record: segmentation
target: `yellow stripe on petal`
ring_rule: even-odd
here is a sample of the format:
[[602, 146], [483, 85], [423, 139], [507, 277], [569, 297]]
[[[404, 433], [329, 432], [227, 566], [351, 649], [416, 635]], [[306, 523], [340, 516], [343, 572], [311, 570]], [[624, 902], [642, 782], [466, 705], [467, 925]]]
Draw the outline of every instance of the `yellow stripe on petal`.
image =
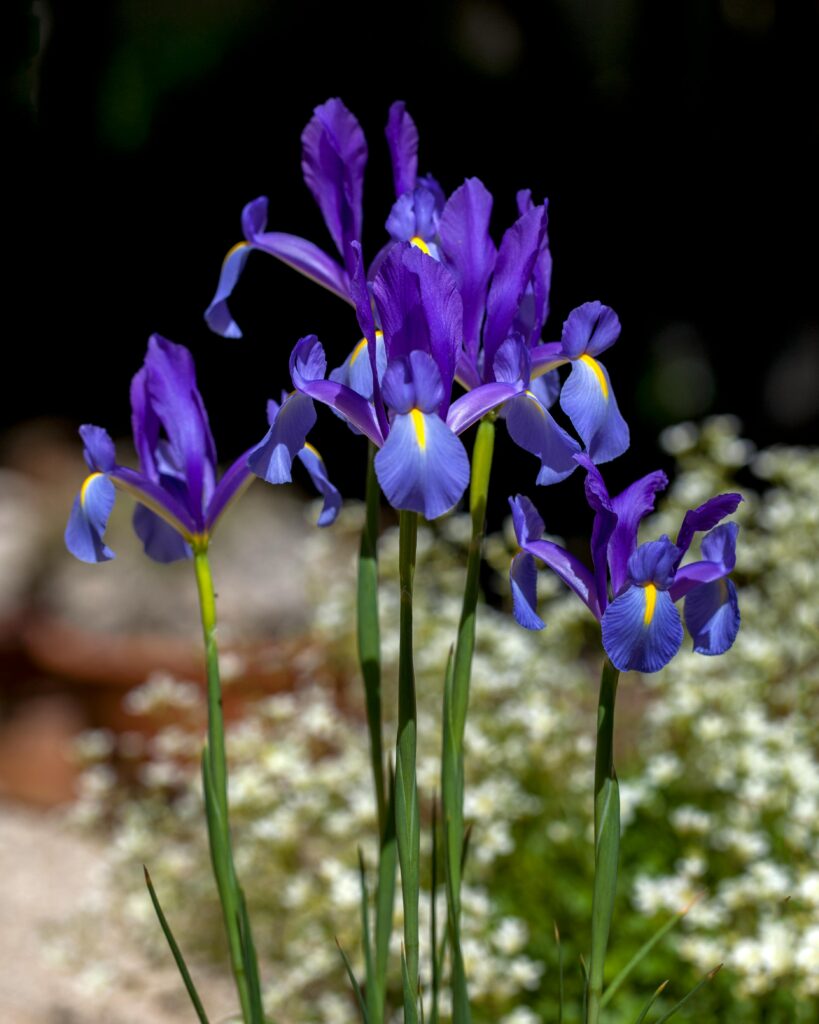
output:
[[223, 264], [228, 262], [234, 254], [244, 249], [249, 247], [249, 243], [245, 240], [234, 245], [228, 252], [223, 260]]
[[424, 451], [426, 447], [426, 430], [423, 413], [419, 409], [415, 408], [409, 412], [420, 450]]
[[643, 623], [645, 628], [649, 626], [654, 616], [656, 604], [657, 592], [656, 586], [652, 584], [647, 584], [644, 589], [646, 602]]
[[80, 493], [80, 503], [83, 508], [85, 507], [87, 495], [87, 490], [94, 480], [103, 476], [103, 473], [97, 471], [90, 474], [85, 480], [82, 485]]
[[323, 461], [321, 456], [317, 449], [309, 442], [306, 441], [304, 444], [304, 448], [311, 452], [319, 461]]
[[351, 355], [350, 362], [350, 366], [352, 367], [361, 354], [367, 347], [368, 343], [366, 337], [360, 340], [356, 345]]
[[538, 411], [545, 420], [546, 415], [545, 411], [537, 397], [534, 395], [535, 394], [528, 389], [524, 391], [524, 395], [534, 403]]
[[419, 236], [413, 236], [410, 240], [410, 244], [419, 249], [427, 255], [430, 255], [430, 250], [424, 239]]
[[608, 401], [609, 393], [608, 384], [604, 373], [599, 363], [591, 356], [585, 354], [579, 357], [580, 361], [584, 363], [591, 368], [596, 377], [604, 399]]

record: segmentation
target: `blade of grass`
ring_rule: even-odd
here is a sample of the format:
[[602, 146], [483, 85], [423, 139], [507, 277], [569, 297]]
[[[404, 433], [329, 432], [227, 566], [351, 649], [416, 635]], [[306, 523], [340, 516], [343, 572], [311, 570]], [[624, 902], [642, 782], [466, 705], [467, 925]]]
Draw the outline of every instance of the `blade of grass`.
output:
[[636, 1024], [643, 1024], [647, 1015], [656, 1001], [670, 982], [667, 980], [661, 983], [651, 996], [643, 1008], [635, 1023]]
[[143, 866], [146, 885], [158, 919], [198, 1018], [201, 1024], [210, 1024], [202, 1003], [189, 972], [183, 956], [165, 916], [162, 910], [149, 873], [147, 867]]
[[363, 1024], [369, 1024], [369, 1020], [365, 1003], [362, 994], [361, 989], [356, 979], [349, 960], [337, 937], [335, 941], [340, 954], [349, 980], [354, 992]]
[[655, 1024], [663, 1024], [673, 1016], [707, 984], [711, 981], [721, 968], [723, 964], [720, 964], [703, 978], [677, 1003], [666, 1013], [657, 1020]]

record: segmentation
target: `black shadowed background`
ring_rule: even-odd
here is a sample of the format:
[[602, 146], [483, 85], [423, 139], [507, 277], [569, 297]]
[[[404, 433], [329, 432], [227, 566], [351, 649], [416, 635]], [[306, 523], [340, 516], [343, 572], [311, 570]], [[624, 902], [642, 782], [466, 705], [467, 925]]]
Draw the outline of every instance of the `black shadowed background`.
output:
[[[210, 334], [202, 319], [226, 251], [239, 237], [242, 204], [262, 193], [270, 197], [269, 226], [333, 246], [300, 174], [300, 134], [316, 104], [338, 94], [363, 124], [371, 150], [365, 187], [365, 249], [372, 255], [381, 244], [392, 192], [383, 128], [391, 100], [405, 99], [421, 135], [420, 166], [451, 191], [468, 175], [478, 175], [495, 195], [495, 239], [514, 218], [517, 188], [548, 196], [554, 272], [546, 340], [555, 340], [570, 309], [593, 298], [613, 306], [624, 324], [621, 340], [604, 358], [633, 436], [632, 451], [607, 472], [614, 489], [663, 460], [655, 439], [664, 425], [717, 412], [737, 413], [754, 441], [816, 441], [819, 369], [816, 240], [817, 6], [758, 0], [694, 0], [689, 4], [556, 0], [535, 4], [470, 0], [370, 6], [260, 0], [97, 0], [81, 5], [45, 1], [7, 7], [4, 47], [5, 287], [6, 370], [2, 426], [41, 416], [106, 425], [116, 437], [129, 431], [128, 385], [153, 330], [192, 348], [220, 452], [225, 460], [263, 436], [265, 399], [288, 385], [287, 354], [300, 335], [319, 333], [333, 366], [341, 362], [358, 335], [352, 312], [339, 300], [262, 253], [252, 255], [231, 307], [246, 336], [229, 342]], [[336, 480], [347, 494], [361, 493], [363, 445], [326, 412], [315, 435]], [[497, 462], [494, 517], [501, 517], [510, 490], [533, 490], [535, 459], [519, 453]]]

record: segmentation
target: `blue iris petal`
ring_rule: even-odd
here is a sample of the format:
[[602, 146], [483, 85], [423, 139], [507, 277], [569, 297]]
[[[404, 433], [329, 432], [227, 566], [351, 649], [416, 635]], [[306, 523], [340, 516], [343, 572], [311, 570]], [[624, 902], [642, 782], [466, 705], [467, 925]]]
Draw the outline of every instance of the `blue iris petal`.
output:
[[394, 508], [421, 512], [429, 521], [449, 511], [459, 501], [469, 481], [469, 459], [461, 442], [436, 414], [413, 411], [395, 416], [386, 442], [375, 458], [375, 468], [381, 489]]
[[629, 429], [618, 408], [605, 367], [590, 356], [585, 355], [573, 361], [570, 375], [563, 387], [560, 397], [560, 405], [566, 413], [583, 441], [590, 457], [596, 463], [604, 463], [621, 455], [629, 446]]
[[115, 557], [114, 552], [104, 544], [103, 537], [115, 500], [115, 488], [111, 481], [102, 473], [94, 472], [87, 478], [74, 502], [65, 531], [65, 542], [69, 551], [84, 562], [95, 563], [106, 561]]
[[191, 557], [191, 548], [182, 536], [169, 524], [143, 505], [137, 504], [133, 516], [133, 529], [143, 544], [145, 552], [152, 560], [162, 563], [168, 563]]
[[607, 607], [602, 619], [602, 637], [605, 650], [614, 666], [621, 671], [635, 670], [643, 672], [658, 671], [672, 659], [682, 644], [683, 630], [679, 614], [668, 592], [649, 587], [630, 586]]
[[740, 618], [736, 589], [730, 579], [719, 579], [696, 587], [687, 594], [684, 603], [684, 615], [686, 626], [692, 637], [695, 652], [706, 655], [717, 655], [723, 653], [731, 647], [738, 633]]
[[307, 470], [315, 487], [324, 498], [324, 504], [318, 520], [318, 525], [322, 527], [330, 525], [336, 518], [342, 502], [341, 494], [329, 479], [324, 461], [316, 449], [311, 445], [307, 444], [298, 454], [300, 460]]
[[[272, 484], [286, 483], [291, 481], [292, 460], [299, 454], [304, 446], [307, 434], [317, 420], [313, 400], [300, 393], [294, 391], [274, 413], [269, 431], [260, 444], [250, 454], [247, 465], [258, 476]], [[270, 403], [269, 409], [273, 409], [274, 403]]]
[[568, 477], [578, 466], [573, 456], [580, 451], [579, 443], [560, 427], [531, 391], [512, 399], [505, 407], [506, 424], [510, 435], [516, 444], [535, 455], [541, 460], [541, 467], [536, 482], [541, 485], [554, 484]]
[[513, 559], [510, 570], [510, 578], [513, 600], [513, 613], [517, 622], [526, 629], [539, 630], [545, 628], [545, 623], [537, 614], [537, 589], [536, 584], [537, 572], [534, 560], [530, 554], [520, 553]]

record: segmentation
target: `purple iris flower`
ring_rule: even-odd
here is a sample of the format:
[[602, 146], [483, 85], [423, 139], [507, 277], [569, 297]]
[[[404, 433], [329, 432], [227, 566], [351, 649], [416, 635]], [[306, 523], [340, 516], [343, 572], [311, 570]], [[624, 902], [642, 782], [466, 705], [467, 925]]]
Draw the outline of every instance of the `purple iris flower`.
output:
[[[361, 125], [339, 98], [333, 98], [318, 106], [301, 136], [303, 177], [321, 212], [341, 261], [310, 241], [288, 233], [267, 231], [268, 199], [262, 196], [247, 204], [242, 213], [243, 241], [232, 247], [224, 259], [215, 295], [204, 316], [213, 331], [227, 337], [241, 337], [241, 330], [229, 311], [228, 302], [252, 249], [271, 254], [353, 305], [351, 276], [356, 258], [350, 244], [361, 239], [363, 212], [363, 180], [369, 151]], [[417, 178], [418, 133], [403, 103], [395, 102], [390, 109], [386, 134], [391, 157], [397, 201], [386, 225], [393, 241], [410, 241], [426, 250], [436, 232], [445, 196], [432, 177]], [[379, 254], [371, 269], [371, 276], [386, 253], [386, 249]]]
[[[674, 602], [684, 597], [684, 618], [696, 652], [708, 655], [723, 654], [734, 642], [740, 621], [736, 590], [728, 576], [735, 566], [737, 523], [716, 524], [735, 511], [743, 497], [734, 493], [722, 494], [687, 512], [674, 543], [667, 536], [638, 546], [637, 535], [640, 522], [653, 510], [655, 494], [668, 484], [661, 470], [641, 478], [616, 497], [610, 497], [600, 473], [586, 454], [576, 457], [587, 471], [586, 497], [595, 514], [591, 541], [592, 571], [558, 545], [543, 539], [544, 524], [531, 501], [522, 495], [510, 499], [515, 531], [521, 551], [513, 560], [510, 574], [516, 620], [528, 630], [545, 627], [537, 612], [535, 557], [541, 559], [576, 593], [601, 623], [603, 647], [617, 669], [656, 672], [671, 660], [683, 642], [683, 626]], [[706, 532], [701, 543], [702, 560], [681, 565], [696, 532]]]
[[[242, 454], [217, 481], [216, 451], [203, 401], [196, 385], [193, 357], [187, 349], [154, 334], [150, 339], [144, 364], [134, 377], [131, 386], [132, 423], [134, 442], [140, 462], [140, 472], [118, 464], [113, 440], [103, 428], [86, 424], [80, 428], [86, 463], [91, 471], [73, 504], [64, 536], [68, 549], [83, 562], [101, 562], [115, 557], [102, 539], [114, 504], [116, 488], [127, 492], [138, 501], [132, 522], [148, 556], [159, 562], [169, 562], [192, 556], [192, 548], [206, 546], [222, 514], [254, 479], [247, 460], [254, 457], [255, 449]], [[329, 481], [308, 446], [306, 457], [301, 453], [320, 491], [327, 497]]]
[[[451, 396], [463, 327], [463, 305], [455, 280], [445, 266], [418, 247], [407, 243], [393, 245], [372, 284], [372, 301], [358, 244], [353, 246], [359, 260], [353, 270], [352, 287], [363, 337], [343, 366], [327, 377], [327, 361], [322, 345], [314, 335], [300, 339], [290, 357], [292, 382], [300, 396], [324, 402], [379, 448], [374, 467], [382, 490], [394, 508], [418, 511], [431, 520], [450, 510], [460, 500], [469, 480], [469, 458], [458, 435], [491, 410], [517, 394], [519, 385], [499, 380], [480, 387], [452, 402]], [[297, 447], [310, 424], [305, 417], [301, 431], [294, 434], [290, 446]]]

